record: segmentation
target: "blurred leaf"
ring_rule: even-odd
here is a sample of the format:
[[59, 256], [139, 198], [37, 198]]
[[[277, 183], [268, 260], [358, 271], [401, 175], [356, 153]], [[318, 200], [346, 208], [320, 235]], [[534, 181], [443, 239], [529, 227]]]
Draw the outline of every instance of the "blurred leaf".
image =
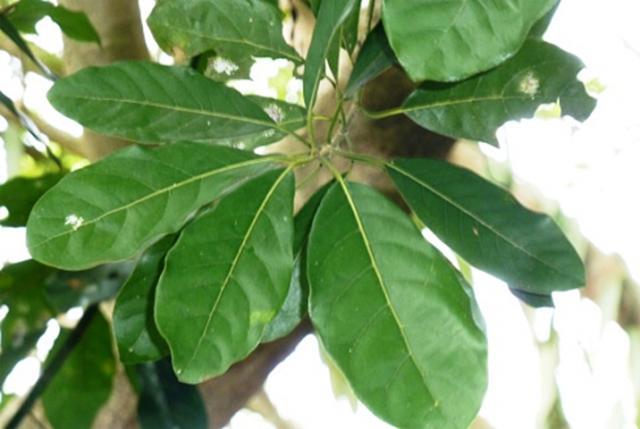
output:
[[141, 429], [206, 429], [208, 426], [206, 410], [203, 400], [196, 386], [180, 383], [173, 372], [169, 360], [163, 360], [152, 364], [146, 364], [138, 366], [138, 372], [142, 381], [142, 387], [138, 404], [138, 419]]
[[169, 352], [167, 346], [157, 329], [154, 318], [155, 291], [158, 280], [164, 267], [164, 260], [167, 253], [176, 241], [178, 235], [172, 235], [164, 238], [148, 249], [140, 258], [134, 271], [124, 285], [117, 297], [113, 314], [113, 326], [120, 358], [123, 363], [128, 364], [159, 360]]
[[[90, 428], [101, 407], [105, 404], [111, 393], [113, 379], [115, 372], [115, 359], [113, 354], [110, 327], [106, 319], [98, 312], [84, 333], [79, 342], [71, 352], [42, 395], [42, 402], [47, 419], [54, 429], [67, 429]], [[49, 356], [55, 356], [58, 350], [62, 347], [70, 332], [66, 330], [61, 332]]]
[[282, 306], [288, 291], [293, 265], [292, 245], [293, 237], [293, 202], [295, 185], [292, 173], [288, 169], [270, 172], [252, 180], [220, 200], [215, 207], [201, 215], [183, 230], [177, 242], [167, 255], [164, 270], [156, 290], [155, 318], [159, 331], [168, 343], [177, 377], [183, 382], [196, 383], [225, 372], [234, 363], [248, 355], [260, 343], [266, 327]]
[[70, 270], [81, 270], [107, 262], [131, 258], [164, 236], [176, 232], [196, 210], [237, 187], [246, 181], [272, 168], [271, 158], [260, 158], [248, 152], [208, 145], [184, 143], [162, 146], [155, 149], [131, 147], [122, 150], [92, 165], [69, 174], [41, 198], [32, 211], [27, 228], [27, 241], [32, 255], [42, 262]]
[[535, 308], [550, 307], [554, 308], [554, 303], [551, 294], [537, 294], [521, 290], [520, 289], [510, 288], [510, 290], [514, 296], [515, 296], [520, 300], [530, 306]]
[[49, 69], [49, 68], [36, 57], [26, 42], [19, 33], [15, 27], [4, 15], [0, 14], [0, 29], [28, 58], [32, 60], [35, 65], [42, 71], [45, 76], [55, 81], [56, 77]]
[[31, 331], [20, 339], [20, 341], [15, 341], [3, 347], [0, 354], [0, 386], [2, 386], [6, 378], [18, 362], [28, 356], [35, 347], [38, 340], [44, 332], [44, 330], [40, 330], [36, 331]]
[[51, 18], [60, 28], [64, 34], [71, 38], [79, 41], [100, 43], [100, 38], [95, 29], [87, 17], [85, 13], [70, 10], [62, 6], [58, 6], [44, 0], [19, 0], [7, 17], [14, 25], [18, 30], [24, 33], [36, 33], [35, 25], [42, 19], [47, 16]]
[[101, 67], [89, 67], [58, 81], [49, 92], [48, 97], [54, 107], [67, 116], [97, 132], [149, 144], [184, 142], [198, 142], [225, 145], [243, 144], [248, 150], [260, 145], [255, 143], [250, 147], [247, 140], [267, 131], [279, 131], [279, 127], [260, 107], [235, 90], [205, 77], [191, 68], [165, 66], [148, 62], [128, 61]]
[[428, 244], [402, 210], [371, 187], [341, 180], [327, 192], [319, 207], [310, 233], [307, 264], [310, 287], [310, 315], [317, 334], [324, 347], [345, 376], [356, 394], [377, 416], [398, 427], [414, 428], [467, 428], [476, 415], [486, 388], [486, 342], [482, 321], [472, 291], [457, 272], [437, 250]]
[[424, 224], [457, 253], [471, 264], [506, 281], [512, 287], [528, 292], [542, 295], [558, 290], [568, 290], [584, 286], [585, 282], [584, 267], [580, 258], [560, 229], [549, 216], [531, 211], [522, 206], [510, 193], [468, 170], [440, 161], [423, 158], [398, 160], [388, 165], [388, 171], [404, 199]]
[[507, 121], [532, 117], [541, 104], [559, 101], [563, 113], [581, 121], [586, 120], [594, 109], [597, 102], [587, 94], [583, 83], [577, 79], [577, 74], [585, 67], [579, 59], [555, 46], [539, 40], [528, 40], [519, 53], [496, 68], [458, 83], [448, 84], [426, 83], [410, 95], [400, 110], [420, 125], [432, 131], [455, 138], [461, 138], [497, 144], [496, 131]]
[[382, 24], [378, 24], [374, 30], [370, 33], [365, 41], [356, 61], [345, 92], [346, 97], [351, 97], [363, 86], [397, 63], [395, 56], [388, 43]]
[[61, 174], [48, 174], [35, 178], [20, 177], [12, 179], [0, 186], [0, 207], [5, 207], [8, 211], [8, 217], [0, 220], [0, 225], [10, 227], [18, 227], [25, 226], [32, 208], [36, 202], [44, 193], [58, 182], [65, 175]]
[[554, 4], [557, 0], [515, 0], [507, 4], [500, 2], [486, 2], [478, 0], [456, 0], [441, 2], [418, 0], [383, 0], [382, 17], [390, 43], [400, 62], [413, 81], [418, 82], [427, 80], [440, 81], [458, 81], [496, 66], [517, 52], [524, 42], [533, 26]]

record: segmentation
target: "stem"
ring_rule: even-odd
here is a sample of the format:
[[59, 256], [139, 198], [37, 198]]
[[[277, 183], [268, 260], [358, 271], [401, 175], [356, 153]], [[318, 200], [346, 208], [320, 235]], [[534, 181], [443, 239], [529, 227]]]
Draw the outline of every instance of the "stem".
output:
[[17, 411], [8, 423], [5, 429], [15, 429], [19, 428], [24, 418], [28, 416], [34, 404], [43, 393], [49, 384], [61, 368], [70, 354], [79, 343], [94, 317], [98, 311], [97, 303], [87, 308], [81, 319], [71, 333], [57, 353], [51, 360], [34, 386]]
[[398, 107], [392, 109], [384, 110], [376, 112], [373, 112], [363, 108], [361, 110], [368, 118], [377, 120], [382, 119], [388, 118], [394, 116], [401, 115], [407, 111], [402, 107]]
[[369, 156], [340, 149], [336, 149], [335, 153], [339, 154], [347, 158], [357, 161], [363, 162], [376, 167], [383, 168], [390, 164], [384, 160], [379, 158]]
[[370, 0], [368, 10], [367, 30], [367, 34], [371, 31], [373, 22], [373, 17], [375, 9], [376, 0]]

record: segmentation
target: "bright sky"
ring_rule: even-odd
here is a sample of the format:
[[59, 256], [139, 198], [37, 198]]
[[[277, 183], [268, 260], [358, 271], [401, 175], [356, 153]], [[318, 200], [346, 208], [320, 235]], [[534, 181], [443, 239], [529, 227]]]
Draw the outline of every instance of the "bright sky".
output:
[[[508, 159], [518, 179], [534, 186], [549, 199], [557, 201], [565, 214], [577, 221], [583, 234], [605, 252], [615, 252], [623, 258], [636, 279], [640, 279], [640, 221], [640, 205], [635, 198], [640, 177], [640, 40], [640, 3], [636, 0], [563, 0], [546, 39], [579, 56], [586, 63], [585, 80], [597, 79], [606, 88], [598, 97], [598, 106], [592, 117], [582, 125], [569, 119], [531, 120], [508, 124], [500, 132], [501, 151], [486, 151], [497, 160]], [[553, 327], [559, 338], [558, 365], [554, 373], [560, 389], [564, 411], [572, 429], [620, 429], [635, 428], [637, 409], [631, 377], [629, 336], [614, 322], [606, 319], [595, 304], [573, 292], [554, 295], [558, 309], [533, 311], [531, 324], [522, 307], [502, 283], [484, 273], [474, 272], [475, 290], [487, 323], [490, 349], [490, 387], [480, 414], [496, 429], [534, 429], [541, 426], [541, 409], [548, 406], [549, 376], [543, 372], [555, 358], [535, 343], [548, 339]], [[328, 368], [321, 359], [316, 340], [309, 335], [292, 355], [271, 374], [266, 385], [267, 392], [283, 417], [301, 428], [354, 428], [371, 429], [387, 427], [360, 405], [354, 411], [346, 398], [334, 399]], [[24, 230], [0, 229], [0, 261], [18, 261], [28, 257], [24, 245]], [[5, 384], [4, 391], [25, 392], [38, 370], [40, 355], [25, 361]], [[238, 414], [229, 426], [234, 429], [265, 429], [274, 427], [256, 414], [246, 410]], [[27, 105], [51, 115], [42, 101], [46, 83], [29, 76]], [[0, 54], [0, 89], [16, 97], [20, 95], [19, 82], [11, 80], [6, 58]], [[265, 64], [255, 70], [253, 89], [267, 91], [266, 77], [274, 68]], [[46, 38], [39, 38], [51, 51], [59, 50], [62, 46], [55, 30], [45, 25]], [[0, 149], [0, 182], [7, 179], [5, 153]], [[43, 341], [39, 355], [48, 348], [49, 339]], [[143, 0], [143, 8], [148, 14], [150, 1]], [[57, 327], [54, 322], [50, 328], [51, 336], [55, 336]], [[294, 93], [300, 88], [294, 83], [290, 89]]]

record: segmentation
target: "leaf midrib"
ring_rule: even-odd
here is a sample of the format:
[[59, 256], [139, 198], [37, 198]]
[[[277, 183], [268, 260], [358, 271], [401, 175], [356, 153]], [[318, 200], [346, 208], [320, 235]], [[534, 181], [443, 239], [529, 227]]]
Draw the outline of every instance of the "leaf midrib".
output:
[[96, 223], [103, 219], [112, 215], [131, 208], [146, 201], [195, 182], [201, 180], [226, 172], [256, 164], [273, 161], [275, 158], [267, 157], [250, 160], [235, 164], [229, 165], [213, 170], [208, 171], [181, 181], [175, 183], [170, 186], [159, 189], [122, 206], [112, 209], [93, 219], [84, 221], [77, 229], [72, 228], [52, 236], [41, 242], [33, 245], [34, 250], [35, 249], [44, 245], [51, 241], [70, 234], [76, 233], [88, 226]]

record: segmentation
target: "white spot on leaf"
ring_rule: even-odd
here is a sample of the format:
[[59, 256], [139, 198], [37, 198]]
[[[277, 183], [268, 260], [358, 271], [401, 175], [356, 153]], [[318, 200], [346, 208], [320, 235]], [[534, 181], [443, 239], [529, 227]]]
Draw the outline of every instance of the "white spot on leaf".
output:
[[68, 225], [72, 227], [74, 231], [78, 230], [84, 223], [84, 218], [75, 214], [69, 214], [65, 219], [65, 225]]
[[281, 122], [285, 117], [285, 115], [281, 108], [275, 104], [269, 104], [264, 110], [271, 119], [276, 122]]
[[231, 75], [235, 73], [239, 68], [237, 64], [230, 60], [223, 57], [216, 57], [209, 60], [209, 68], [212, 68], [215, 73], [227, 75]]
[[529, 71], [521, 80], [519, 84], [519, 91], [529, 96], [533, 97], [538, 93], [540, 86], [540, 82], [533, 72]]

